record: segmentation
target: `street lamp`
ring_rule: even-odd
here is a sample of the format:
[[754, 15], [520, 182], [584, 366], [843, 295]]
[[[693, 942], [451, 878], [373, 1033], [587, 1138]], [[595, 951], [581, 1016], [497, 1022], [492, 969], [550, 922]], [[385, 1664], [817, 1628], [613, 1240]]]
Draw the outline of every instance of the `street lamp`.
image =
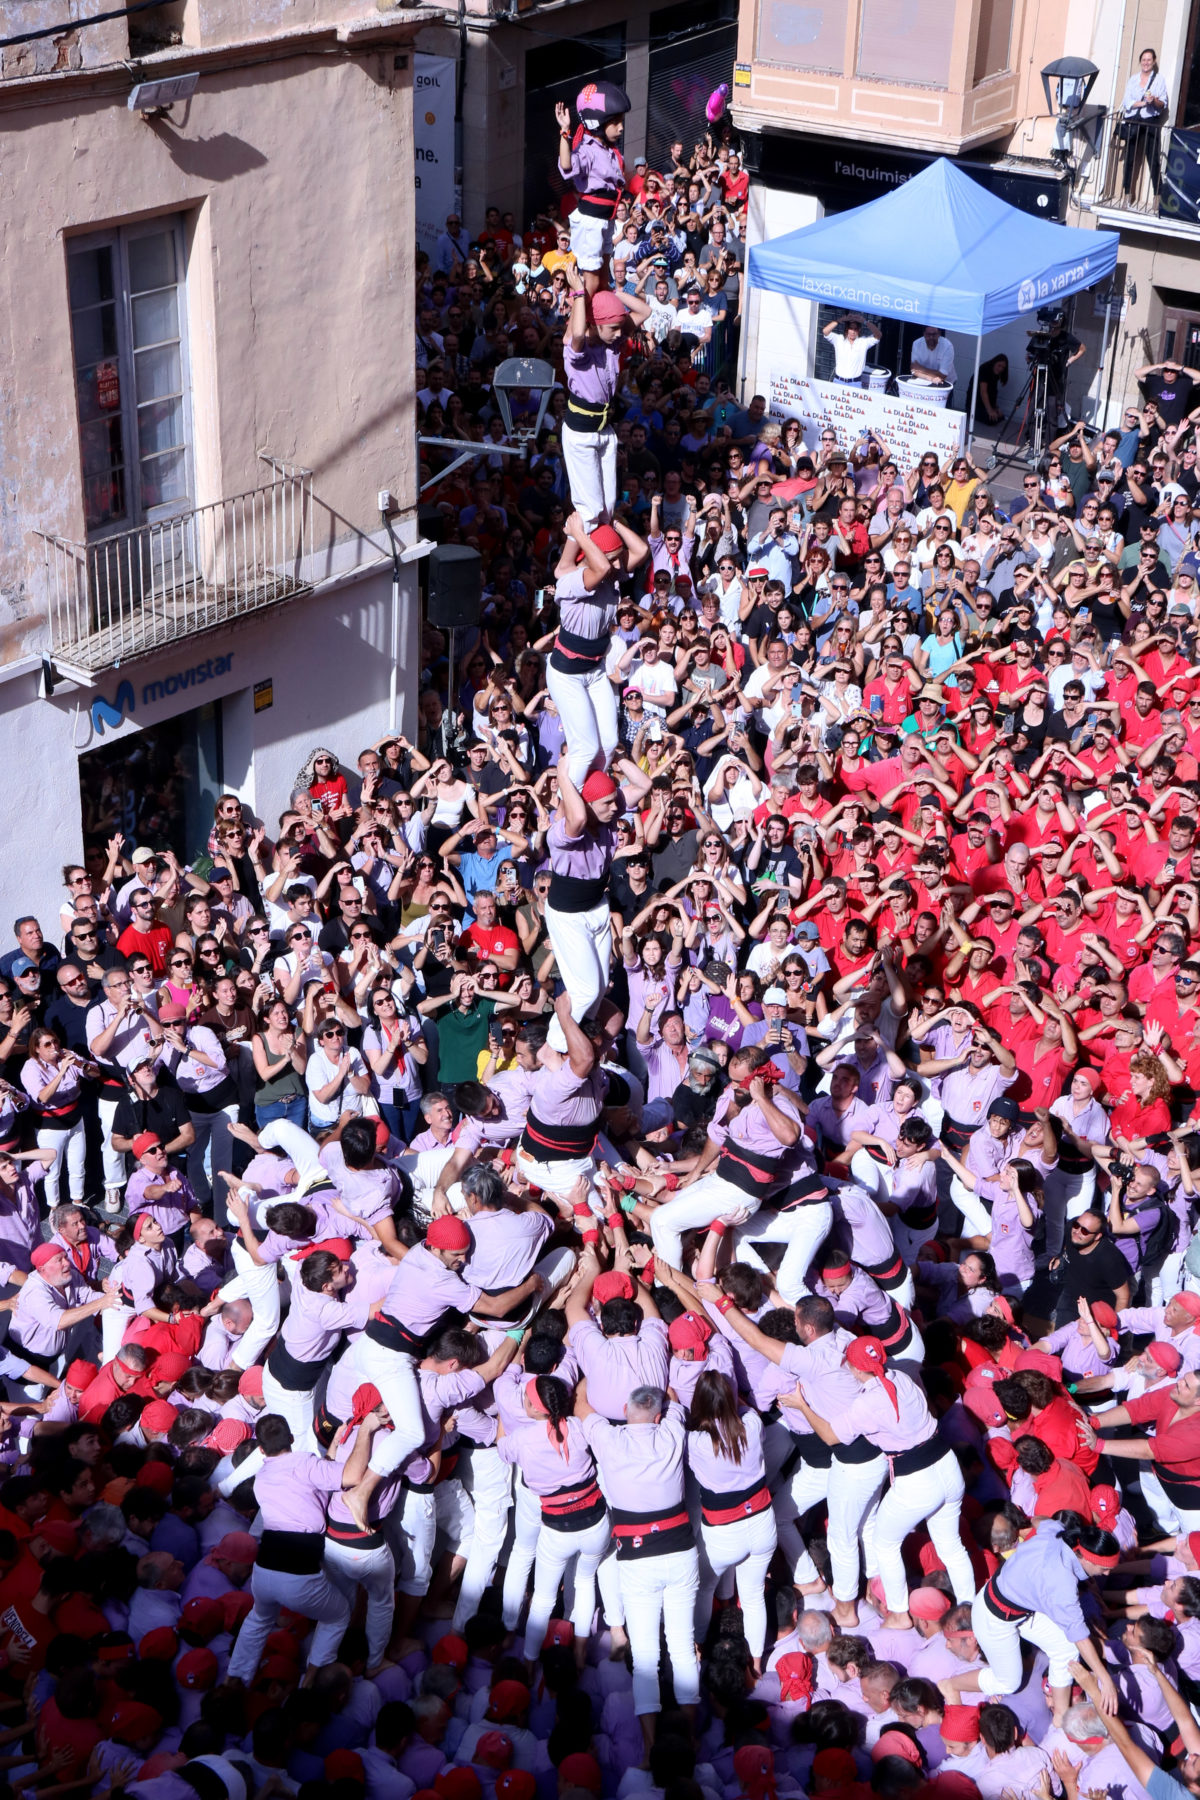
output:
[[[556, 383], [555, 370], [549, 362], [534, 358], [510, 358], [501, 363], [492, 374], [492, 387], [504, 425], [506, 438], [526, 442], [537, 437], [542, 425], [550, 395]], [[531, 423], [528, 416], [519, 417], [514, 428], [510, 397], [518, 392], [528, 394], [531, 400], [537, 395], [536, 419]]]
[[1071, 152], [1074, 133], [1083, 123], [1084, 108], [1099, 72], [1098, 67], [1085, 58], [1069, 56], [1052, 61], [1041, 71], [1048, 112], [1057, 119], [1054, 145], [1052, 153], [1053, 160], [1069, 170], [1073, 165]]

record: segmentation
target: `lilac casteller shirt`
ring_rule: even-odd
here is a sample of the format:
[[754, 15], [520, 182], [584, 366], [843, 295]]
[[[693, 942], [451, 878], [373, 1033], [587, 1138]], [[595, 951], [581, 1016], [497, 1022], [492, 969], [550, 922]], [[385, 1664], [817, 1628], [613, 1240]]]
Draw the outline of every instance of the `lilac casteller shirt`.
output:
[[266, 1460], [254, 1479], [254, 1489], [265, 1529], [320, 1534], [325, 1532], [328, 1497], [342, 1489], [343, 1464], [309, 1453], [285, 1452]]
[[608, 875], [617, 841], [617, 835], [613, 826], [598, 823], [579, 836], [569, 835], [562, 813], [556, 813], [547, 834], [547, 845], [550, 867], [553, 872], [579, 879], [595, 880]]
[[[559, 609], [560, 629], [594, 644], [597, 667], [607, 651], [619, 597], [615, 580], [605, 579], [589, 592], [584, 581], [585, 564], [579, 564], [557, 579], [554, 598]], [[557, 647], [551, 652], [552, 664], [563, 673], [587, 672], [585, 659], [566, 657]]]
[[500, 1440], [498, 1450], [501, 1460], [519, 1468], [528, 1490], [538, 1497], [549, 1496], [562, 1489], [581, 1486], [595, 1477], [595, 1461], [585, 1435], [582, 1422], [572, 1416], [562, 1424], [563, 1440], [561, 1445], [552, 1440], [547, 1421], [526, 1416]]
[[564, 343], [563, 364], [569, 390], [576, 398], [589, 405], [605, 405], [612, 400], [616, 392], [620, 364], [619, 353], [613, 346], [604, 344], [588, 345], [577, 351]]
[[623, 158], [620, 152], [608, 146], [602, 139], [585, 132], [572, 152], [570, 173], [565, 179], [578, 193], [600, 195], [618, 193], [624, 184], [625, 172]]

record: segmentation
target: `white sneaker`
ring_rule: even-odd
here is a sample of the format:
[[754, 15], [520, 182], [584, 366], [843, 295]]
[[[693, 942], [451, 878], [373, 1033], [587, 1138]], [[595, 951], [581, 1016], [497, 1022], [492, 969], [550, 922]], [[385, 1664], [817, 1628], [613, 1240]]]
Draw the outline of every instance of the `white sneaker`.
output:
[[103, 1203], [104, 1211], [111, 1215], [116, 1215], [121, 1212], [123, 1205], [123, 1194], [121, 1189], [106, 1189]]

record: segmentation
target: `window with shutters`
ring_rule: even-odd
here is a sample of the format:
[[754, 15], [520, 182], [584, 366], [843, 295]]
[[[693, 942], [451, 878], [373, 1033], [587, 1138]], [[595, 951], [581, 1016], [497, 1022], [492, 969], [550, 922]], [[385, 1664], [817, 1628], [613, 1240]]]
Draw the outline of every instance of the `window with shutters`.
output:
[[193, 505], [191, 418], [185, 323], [185, 262], [183, 220], [176, 219], [150, 221], [71, 241], [68, 246], [68, 277], [86, 526], [92, 537], [168, 518]]
[[842, 74], [844, 67], [850, 0], [823, 0], [819, 5], [810, 0], [759, 0], [756, 60], [790, 69]]
[[863, 0], [861, 18], [857, 72], [858, 76], [892, 83], [917, 84], [941, 89], [948, 88], [954, 31], [954, 9], [940, 0]]
[[1011, 43], [1013, 31], [1014, 0], [980, 0], [979, 19], [973, 75], [973, 85], [978, 85], [990, 77], [1007, 71], [1011, 66]]

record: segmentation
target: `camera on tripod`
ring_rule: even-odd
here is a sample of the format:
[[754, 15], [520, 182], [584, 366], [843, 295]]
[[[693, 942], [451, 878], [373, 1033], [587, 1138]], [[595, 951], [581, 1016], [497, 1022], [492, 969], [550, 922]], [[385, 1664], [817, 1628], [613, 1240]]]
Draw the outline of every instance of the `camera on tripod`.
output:
[[1036, 317], [1038, 324], [1028, 332], [1027, 361], [1033, 365], [1049, 363], [1054, 351], [1054, 340], [1051, 334], [1051, 327], [1065, 325], [1065, 311], [1060, 305], [1037, 308]]

